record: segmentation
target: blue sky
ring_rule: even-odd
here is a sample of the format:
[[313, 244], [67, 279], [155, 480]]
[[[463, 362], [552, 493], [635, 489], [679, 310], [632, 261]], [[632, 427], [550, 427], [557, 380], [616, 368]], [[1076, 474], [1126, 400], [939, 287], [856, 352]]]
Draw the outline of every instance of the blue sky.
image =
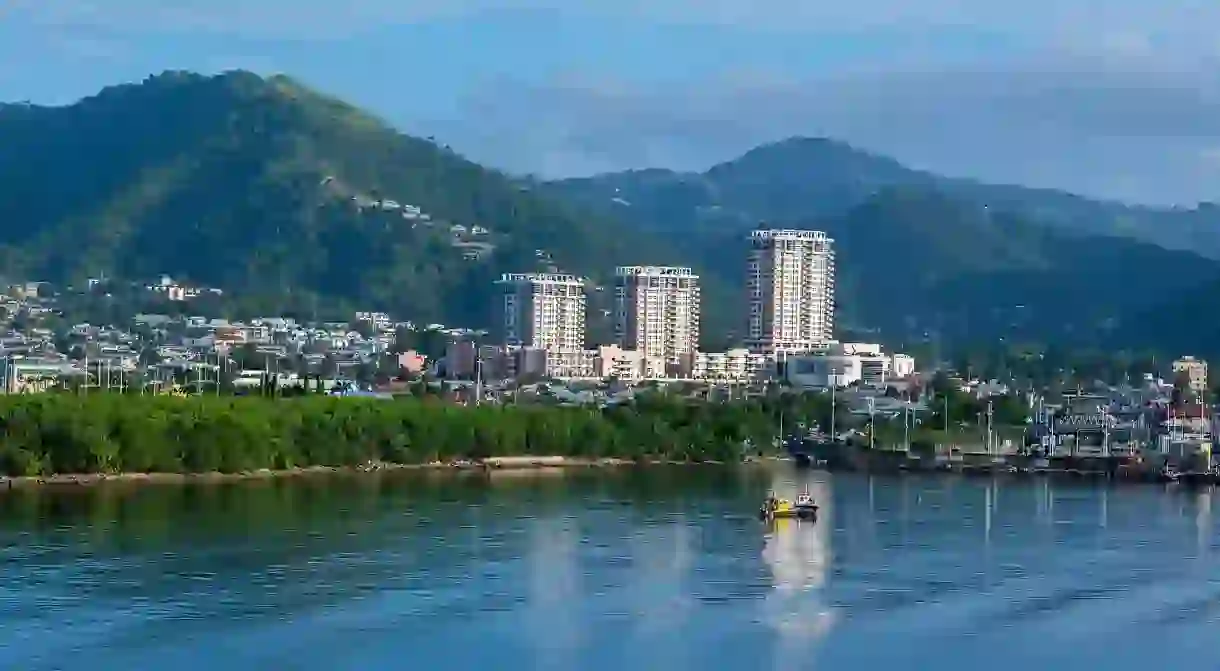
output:
[[618, 0], [447, 0], [359, 0], [317, 5], [281, 0], [0, 0], [0, 100], [65, 104], [109, 84], [135, 80], [169, 68], [212, 72], [239, 67], [266, 73], [282, 72], [373, 110], [408, 132], [437, 135], [476, 159], [510, 170], [556, 176], [635, 167], [701, 169], [762, 142], [794, 135], [829, 135], [940, 172], [1157, 203], [1220, 199], [1220, 43], [1211, 30], [1220, 23], [1220, 3], [1189, 0], [1023, 0], [856, 0], [850, 3], [806, 0]]

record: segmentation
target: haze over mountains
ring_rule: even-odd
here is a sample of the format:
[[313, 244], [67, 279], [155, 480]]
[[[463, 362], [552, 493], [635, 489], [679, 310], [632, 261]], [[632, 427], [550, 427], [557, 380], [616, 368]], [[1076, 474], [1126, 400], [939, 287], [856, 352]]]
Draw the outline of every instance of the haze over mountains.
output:
[[910, 338], [931, 332], [954, 340], [1012, 338], [1152, 344], [1183, 341], [1204, 347], [1197, 329], [1207, 326], [1197, 319], [1191, 334], [1150, 332], [1146, 317], [1166, 308], [1183, 292], [1202, 298], [1201, 283], [1217, 273], [1215, 259], [1220, 258], [1220, 208], [1208, 203], [1188, 210], [1143, 207], [1093, 200], [1057, 191], [980, 183], [911, 170], [895, 161], [829, 139], [795, 138], [760, 147], [701, 173], [641, 170], [547, 183], [546, 192], [595, 211], [688, 241], [707, 266], [722, 267], [731, 258], [733, 241], [760, 222], [775, 226], [814, 227], [829, 231], [838, 243], [842, 311], [850, 322]]
[[988, 184], [969, 180], [949, 178], [909, 168], [892, 159], [862, 151], [838, 141], [821, 138], [792, 138], [755, 148], [740, 157], [698, 173], [646, 169], [550, 182], [550, 186], [562, 197], [601, 209], [608, 207], [627, 217], [651, 219], [660, 227], [683, 226], [693, 221], [726, 225], [733, 221], [787, 220], [808, 219], [840, 214], [888, 187], [907, 187], [939, 192], [962, 203], [1004, 209], [1065, 232], [1122, 236], [1220, 259], [1220, 206], [1208, 202], [1191, 209], [1144, 207], [1090, 199], [1060, 191]]
[[[499, 273], [552, 269], [606, 279], [615, 264], [660, 263], [694, 266], [704, 277], [706, 329], [712, 337], [730, 336], [739, 319], [746, 232], [757, 225], [823, 228], [838, 240], [841, 306], [846, 321], [895, 341], [937, 336], [948, 342], [984, 342], [998, 339], [1175, 346], [1212, 341], [1193, 327], [1188, 334], [1155, 332], [1147, 316], [1184, 314], [1181, 296], [1219, 296], [1220, 210], [1211, 204], [1188, 210], [1129, 207], [1060, 193], [941, 178], [831, 140], [798, 138], [767, 145], [701, 173], [643, 170], [546, 183], [518, 180], [473, 163], [432, 142], [403, 135], [359, 110], [284, 78], [236, 72], [214, 77], [172, 72], [54, 109], [17, 104], [0, 107], [0, 256], [7, 275], [69, 282], [100, 274], [144, 280], [162, 273], [269, 299], [267, 308], [290, 309], [334, 301], [392, 310], [409, 318], [484, 327], [491, 318], [492, 281]], [[429, 220], [406, 217], [402, 206], [418, 208]]]

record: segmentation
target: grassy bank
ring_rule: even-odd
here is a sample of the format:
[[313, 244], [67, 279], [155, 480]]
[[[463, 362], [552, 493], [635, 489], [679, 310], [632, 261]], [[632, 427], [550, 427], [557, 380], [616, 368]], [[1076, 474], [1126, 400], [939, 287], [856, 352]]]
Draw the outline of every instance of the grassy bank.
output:
[[605, 410], [543, 406], [465, 407], [414, 399], [392, 400], [315, 397], [287, 399], [204, 397], [51, 394], [0, 397], [0, 475], [44, 480], [57, 474], [120, 475], [157, 474], [161, 478], [193, 474], [289, 473], [308, 468], [358, 468], [370, 464], [416, 467], [531, 455], [566, 457], [576, 464], [651, 461], [739, 461], [743, 440], [767, 441], [775, 432], [773, 415], [762, 404], [694, 404], [658, 399]]

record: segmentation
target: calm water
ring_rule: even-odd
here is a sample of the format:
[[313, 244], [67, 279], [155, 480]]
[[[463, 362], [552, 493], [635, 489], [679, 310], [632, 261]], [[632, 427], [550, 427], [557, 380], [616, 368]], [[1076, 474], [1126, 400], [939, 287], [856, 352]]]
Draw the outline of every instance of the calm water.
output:
[[1220, 658], [1220, 573], [1210, 495], [1157, 487], [1099, 488], [1048, 483], [911, 477], [807, 476], [825, 512], [818, 524], [788, 522], [768, 529], [751, 515], [768, 487], [792, 493], [803, 477], [791, 472], [674, 469], [642, 473], [493, 479], [410, 476], [66, 493], [25, 492], [0, 494], [0, 669], [338, 670], [343, 669], [739, 669], [894, 668], [999, 671], [1050, 662], [1046, 668], [1213, 669]]

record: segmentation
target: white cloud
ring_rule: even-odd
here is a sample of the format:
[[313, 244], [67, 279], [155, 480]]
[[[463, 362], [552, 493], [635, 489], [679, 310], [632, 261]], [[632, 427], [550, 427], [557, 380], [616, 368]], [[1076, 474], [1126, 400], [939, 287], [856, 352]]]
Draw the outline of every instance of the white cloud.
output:
[[[556, 174], [648, 165], [701, 167], [757, 144], [795, 134], [835, 136], [940, 171], [1145, 200], [1181, 200], [1219, 196], [1207, 148], [1220, 146], [1220, 46], [1214, 31], [1220, 23], [1220, 3], [1213, 0], [860, 0], [496, 0], [348, 0], [342, 3], [286, 0], [7, 0], [11, 18], [66, 35], [115, 36], [137, 44], [140, 35], [191, 31], [246, 38], [340, 40], [386, 26], [537, 10], [574, 17], [622, 19], [647, 24], [715, 25], [719, 36], [736, 32], [745, 45], [776, 30], [815, 46], [820, 38], [857, 38], [864, 44], [899, 42], [891, 37], [915, 37], [919, 46], [888, 56], [836, 65], [837, 73], [761, 71], [647, 87], [630, 80], [587, 82], [588, 73], [574, 72], [563, 85], [533, 87], [511, 82], [482, 90], [457, 121], [413, 126], [448, 138], [477, 157], [512, 168]], [[964, 34], [993, 36], [998, 47], [978, 50], [1004, 57], [972, 70], [946, 57], [939, 41]], [[616, 62], [599, 69], [614, 73]]]
[[745, 30], [783, 30], [818, 35], [900, 30], [909, 33], [982, 28], [1026, 41], [1085, 49], [1117, 48], [1126, 52], [1135, 44], [1188, 54], [1216, 54], [1213, 26], [1220, 24], [1220, 2], [1195, 0], [1029, 0], [1018, 2], [999, 0], [855, 0], [846, 3], [823, 0], [481, 0], [348, 0], [344, 2], [302, 2], [292, 0], [64, 0], [27, 2], [23, 12], [41, 22], [140, 31], [207, 30], [248, 35], [313, 38], [348, 36], [377, 26], [519, 10], [551, 10], [573, 16], [601, 16], [653, 22], [729, 26]]

